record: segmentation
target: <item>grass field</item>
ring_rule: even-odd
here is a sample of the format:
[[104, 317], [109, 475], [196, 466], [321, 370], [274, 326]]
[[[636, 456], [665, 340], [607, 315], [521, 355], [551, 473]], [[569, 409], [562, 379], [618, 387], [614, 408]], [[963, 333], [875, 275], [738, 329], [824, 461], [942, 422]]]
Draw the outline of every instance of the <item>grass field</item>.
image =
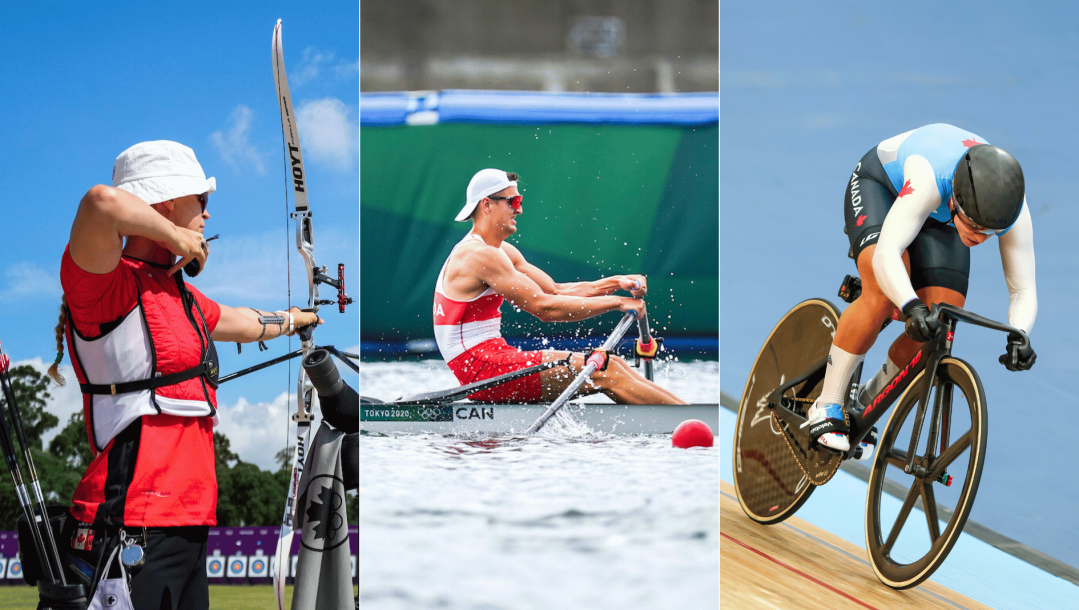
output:
[[[210, 610], [271, 610], [276, 607], [272, 585], [211, 585], [209, 588]], [[28, 586], [1, 586], [0, 591], [0, 608], [7, 610], [35, 610], [38, 602], [37, 590]], [[293, 590], [293, 586], [286, 586], [286, 607], [290, 607]]]

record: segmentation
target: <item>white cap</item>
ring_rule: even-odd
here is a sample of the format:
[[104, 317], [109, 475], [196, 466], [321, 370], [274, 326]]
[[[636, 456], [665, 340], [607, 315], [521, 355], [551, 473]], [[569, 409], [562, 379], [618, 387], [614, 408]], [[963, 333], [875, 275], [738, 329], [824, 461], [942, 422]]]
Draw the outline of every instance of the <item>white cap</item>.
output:
[[501, 170], [488, 168], [477, 172], [469, 182], [466, 192], [466, 204], [455, 217], [455, 221], [467, 221], [475, 208], [482, 199], [512, 186], [517, 186], [517, 182], [509, 179], [507, 172]]
[[137, 144], [124, 151], [116, 158], [113, 171], [113, 187], [132, 193], [150, 205], [184, 196], [215, 192], [216, 188], [215, 177], [207, 179], [191, 148], [172, 141], [151, 141]]

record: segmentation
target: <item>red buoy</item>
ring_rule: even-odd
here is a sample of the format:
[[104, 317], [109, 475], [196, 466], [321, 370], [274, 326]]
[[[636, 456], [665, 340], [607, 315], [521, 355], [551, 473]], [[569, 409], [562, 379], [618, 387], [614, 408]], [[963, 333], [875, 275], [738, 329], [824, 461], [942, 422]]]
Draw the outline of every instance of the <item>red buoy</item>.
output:
[[698, 447], [712, 447], [714, 442], [714, 436], [712, 431], [708, 425], [698, 420], [687, 420], [677, 427], [672, 435], [672, 446], [681, 448]]

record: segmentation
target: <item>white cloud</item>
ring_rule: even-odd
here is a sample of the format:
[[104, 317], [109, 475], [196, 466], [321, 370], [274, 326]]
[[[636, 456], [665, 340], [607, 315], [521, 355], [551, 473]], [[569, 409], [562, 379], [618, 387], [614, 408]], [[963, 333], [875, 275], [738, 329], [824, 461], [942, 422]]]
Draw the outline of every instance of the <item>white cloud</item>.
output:
[[293, 85], [301, 85], [311, 81], [318, 77], [322, 66], [332, 61], [334, 56], [333, 52], [322, 53], [313, 47], [306, 47], [303, 52], [299, 68], [290, 80]]
[[[290, 418], [296, 410], [295, 393], [281, 393], [273, 401], [252, 403], [242, 396], [233, 404], [218, 403], [219, 424], [214, 430], [225, 435], [230, 440], [230, 450], [243, 461], [254, 464], [264, 470], [276, 471], [279, 466], [275, 459], [276, 454], [287, 447], [291, 449], [295, 447], [296, 425]], [[316, 405], [311, 428], [311, 440], [321, 424], [321, 413]]]
[[[235, 404], [218, 403], [219, 424], [214, 430], [223, 434], [229, 439], [231, 451], [239, 456], [241, 460], [254, 464], [264, 470], [276, 471], [278, 467], [273, 457], [282, 449], [295, 444], [295, 428], [290, 419], [291, 411], [295, 411], [295, 402], [291, 393], [281, 393], [271, 402], [250, 403], [246, 398], [240, 397]], [[286, 435], [286, 423], [289, 429]]]
[[301, 141], [306, 155], [315, 160], [325, 163], [339, 171], [350, 171], [356, 168], [356, 154], [358, 150], [358, 126], [354, 120], [352, 110], [343, 102], [335, 97], [304, 102], [297, 111], [297, 121], [300, 127]]
[[299, 66], [294, 75], [290, 75], [290, 84], [299, 86], [316, 80], [325, 69], [332, 74], [336, 80], [349, 80], [357, 77], [359, 73], [359, 61], [351, 62], [344, 60], [337, 60], [334, 51], [323, 52], [313, 47], [307, 47], [303, 52]]
[[226, 131], [216, 131], [211, 134], [209, 139], [216, 148], [223, 159], [236, 170], [252, 169], [257, 173], [261, 175], [266, 173], [262, 153], [249, 140], [249, 135], [253, 112], [245, 105], [239, 105], [234, 109], [229, 118], [229, 124]]
[[60, 285], [58, 269], [46, 269], [35, 263], [22, 261], [11, 264], [4, 272], [4, 278], [3, 283], [0, 287], [0, 301], [5, 302], [18, 301], [25, 302], [27, 298], [55, 297], [57, 307], [63, 290]]
[[360, 68], [360, 64], [358, 60], [352, 63], [343, 62], [335, 66], [335, 76], [340, 80], [346, 80], [358, 77]]

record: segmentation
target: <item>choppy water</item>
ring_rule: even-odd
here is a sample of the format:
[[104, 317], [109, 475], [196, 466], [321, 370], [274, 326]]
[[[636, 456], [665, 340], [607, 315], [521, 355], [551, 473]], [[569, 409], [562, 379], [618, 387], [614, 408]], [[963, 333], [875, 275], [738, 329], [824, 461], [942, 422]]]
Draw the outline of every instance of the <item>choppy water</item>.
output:
[[[456, 387], [458, 383], [452, 373], [442, 360], [433, 359], [399, 362], [362, 362], [360, 366], [360, 394], [384, 400], [391, 400], [405, 395]], [[719, 399], [719, 364], [717, 360], [691, 360], [685, 361], [655, 362], [654, 381], [689, 403], [716, 403]], [[611, 402], [607, 397], [600, 395], [585, 397], [584, 402]]]
[[[714, 449], [676, 450], [667, 436], [599, 436], [580, 430], [568, 432], [556, 426], [533, 438], [467, 438], [426, 435], [361, 438], [360, 517], [361, 604], [366, 610], [437, 608], [486, 610], [503, 609], [713, 609], [718, 607], [719, 567], [719, 458]], [[382, 398], [452, 386], [452, 375], [438, 362], [364, 363], [361, 367], [361, 393]], [[657, 381], [693, 403], [718, 400], [718, 362], [674, 363], [657, 371]]]

